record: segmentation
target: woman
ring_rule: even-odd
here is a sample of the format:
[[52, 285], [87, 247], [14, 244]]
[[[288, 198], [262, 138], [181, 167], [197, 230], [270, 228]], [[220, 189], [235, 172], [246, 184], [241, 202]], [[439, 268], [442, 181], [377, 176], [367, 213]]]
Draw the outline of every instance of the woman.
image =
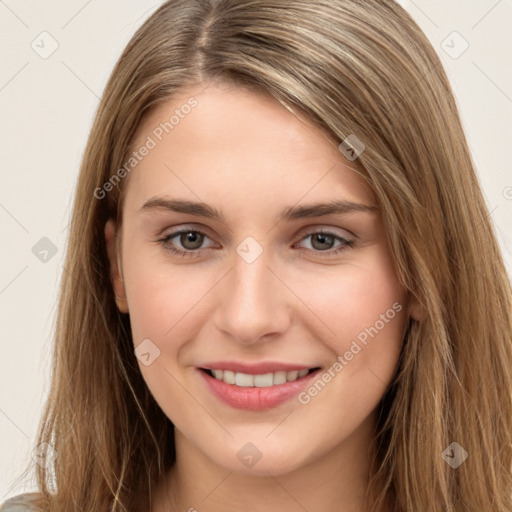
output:
[[178, 0], [164, 3], [136, 33], [117, 64], [104, 93], [88, 140], [78, 183], [60, 301], [51, 390], [39, 433], [38, 493], [14, 500], [37, 510], [190, 510], [452, 511], [512, 511], [511, 289], [477, 180], [450, 86], [438, 57], [423, 33], [402, 8], [390, 1]]

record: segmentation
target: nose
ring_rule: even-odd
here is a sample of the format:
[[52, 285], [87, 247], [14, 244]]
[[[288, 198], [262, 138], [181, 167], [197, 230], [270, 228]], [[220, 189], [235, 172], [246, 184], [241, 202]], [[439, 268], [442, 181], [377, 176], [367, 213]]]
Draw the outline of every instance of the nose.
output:
[[215, 314], [215, 326], [226, 336], [241, 344], [251, 345], [265, 340], [269, 341], [285, 333], [290, 324], [292, 307], [289, 301], [293, 299], [293, 295], [274, 271], [269, 266], [269, 259], [264, 251], [256, 260], [249, 263], [237, 254], [235, 254], [233, 267], [223, 280], [218, 305]]

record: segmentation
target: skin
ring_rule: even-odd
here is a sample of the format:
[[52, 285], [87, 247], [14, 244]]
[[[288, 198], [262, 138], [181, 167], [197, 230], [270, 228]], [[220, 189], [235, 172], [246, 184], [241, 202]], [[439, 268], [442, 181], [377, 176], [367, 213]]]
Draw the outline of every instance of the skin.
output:
[[[118, 308], [130, 316], [135, 347], [148, 338], [161, 352], [148, 367], [137, 360], [149, 390], [175, 426], [177, 463], [154, 490], [157, 498], [153, 510], [248, 511], [290, 511], [360, 512], [375, 424], [375, 409], [393, 377], [409, 316], [417, 319], [418, 313], [396, 276], [379, 209], [278, 222], [273, 219], [285, 207], [342, 199], [376, 206], [374, 195], [336, 146], [311, 123], [297, 117], [271, 98], [233, 86], [218, 85], [184, 90], [145, 118], [136, 132], [135, 147], [141, 146], [156, 127], [193, 95], [199, 103], [133, 170], [127, 180], [121, 229], [109, 220], [105, 232]], [[294, 398], [273, 409], [259, 412], [235, 409], [217, 400], [204, 384], [197, 368], [209, 360], [276, 361], [328, 368], [349, 349], [356, 336], [377, 321], [396, 302], [403, 307], [306, 406]], [[226, 222], [162, 209], [141, 210], [142, 205], [155, 196], [204, 202], [222, 212]], [[236, 252], [237, 246], [250, 235], [264, 251], [250, 264]], [[202, 245], [178, 236], [164, 243], [158, 241], [180, 226], [205, 233]], [[236, 455], [248, 441], [261, 452], [261, 459], [249, 469]], [[319, 244], [314, 235], [322, 229], [355, 242], [337, 254], [332, 253], [342, 244], [336, 239]], [[181, 257], [170, 253], [169, 246], [194, 252], [195, 257]], [[121, 238], [116, 253], [116, 236]]]

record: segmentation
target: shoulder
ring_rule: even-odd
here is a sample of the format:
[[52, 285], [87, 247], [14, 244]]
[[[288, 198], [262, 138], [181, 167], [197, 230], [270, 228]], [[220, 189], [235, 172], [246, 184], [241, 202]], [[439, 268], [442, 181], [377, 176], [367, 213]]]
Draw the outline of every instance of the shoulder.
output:
[[15, 496], [0, 504], [0, 512], [35, 512], [37, 508], [31, 508], [31, 505], [35, 504], [40, 493], [24, 493]]

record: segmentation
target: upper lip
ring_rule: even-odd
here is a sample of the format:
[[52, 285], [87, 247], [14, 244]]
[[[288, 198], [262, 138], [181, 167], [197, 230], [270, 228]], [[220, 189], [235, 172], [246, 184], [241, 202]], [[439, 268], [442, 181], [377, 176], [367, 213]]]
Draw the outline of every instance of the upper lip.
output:
[[257, 375], [276, 372], [277, 371], [289, 371], [309, 369], [316, 368], [316, 366], [309, 366], [298, 364], [278, 362], [271, 361], [267, 362], [252, 363], [233, 361], [217, 361], [219, 362], [206, 363], [200, 366], [200, 368], [210, 370], [225, 370], [252, 375]]

